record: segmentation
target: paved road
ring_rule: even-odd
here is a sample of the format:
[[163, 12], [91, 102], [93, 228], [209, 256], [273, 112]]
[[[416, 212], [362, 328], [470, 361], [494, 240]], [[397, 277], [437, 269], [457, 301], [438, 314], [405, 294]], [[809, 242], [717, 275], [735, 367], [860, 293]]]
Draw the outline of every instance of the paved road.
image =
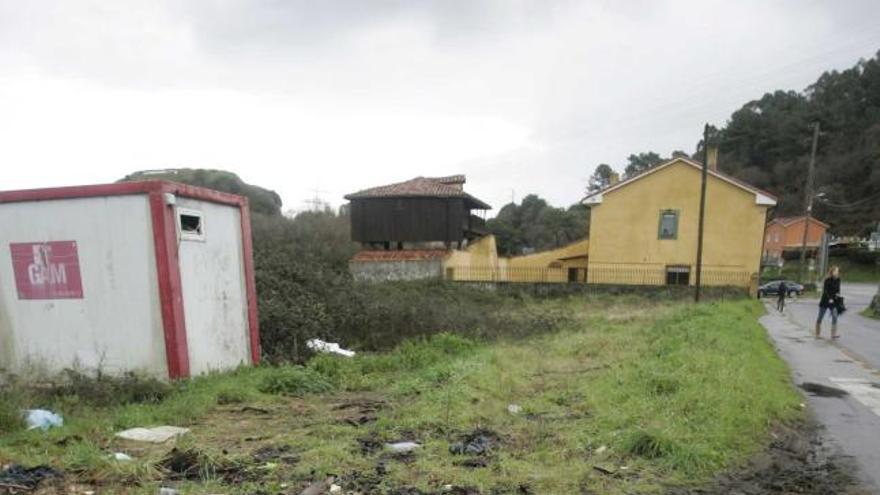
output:
[[[864, 362], [874, 369], [880, 369], [880, 320], [871, 319], [858, 314], [869, 305], [872, 298], [877, 290], [877, 284], [853, 284], [843, 283], [841, 291], [845, 298], [848, 311], [841, 316], [838, 327], [841, 337], [835, 343], [853, 356]], [[787, 312], [799, 325], [810, 328], [814, 326], [818, 310], [818, 300], [811, 299], [790, 300], [787, 304]], [[823, 335], [827, 338], [830, 334], [830, 315], [826, 315], [823, 327]]]
[[812, 335], [817, 309], [817, 299], [806, 299], [790, 302], [784, 314], [777, 313], [768, 300], [768, 314], [760, 320], [775, 343], [779, 353], [789, 364], [796, 385], [817, 384], [846, 392], [840, 396], [817, 393], [805, 393], [805, 400], [817, 420], [825, 426], [829, 440], [838, 446], [844, 455], [852, 456], [859, 471], [859, 475], [872, 492], [880, 494], [880, 400], [880, 321], [865, 318], [856, 314], [870, 303], [870, 298], [876, 291], [876, 285], [845, 284], [842, 289], [849, 311], [840, 320], [841, 339], [833, 343], [828, 337], [828, 323], [825, 329], [824, 338], [817, 340]]

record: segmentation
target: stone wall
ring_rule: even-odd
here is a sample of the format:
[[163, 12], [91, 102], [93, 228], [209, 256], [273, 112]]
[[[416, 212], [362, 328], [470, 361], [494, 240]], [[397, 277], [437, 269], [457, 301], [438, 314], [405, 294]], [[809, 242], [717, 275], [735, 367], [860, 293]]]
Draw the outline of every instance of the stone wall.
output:
[[443, 276], [442, 259], [432, 259], [430, 260], [406, 260], [384, 261], [350, 261], [349, 266], [350, 272], [355, 280], [377, 282], [404, 280], [439, 279]]

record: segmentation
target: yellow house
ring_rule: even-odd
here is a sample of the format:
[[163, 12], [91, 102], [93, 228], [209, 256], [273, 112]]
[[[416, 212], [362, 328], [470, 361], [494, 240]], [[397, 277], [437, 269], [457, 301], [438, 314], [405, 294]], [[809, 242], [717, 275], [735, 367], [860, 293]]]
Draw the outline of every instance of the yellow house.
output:
[[[701, 165], [686, 158], [676, 158], [636, 176], [589, 195], [582, 202], [591, 209], [587, 283], [654, 285], [692, 285], [695, 280], [701, 180]], [[763, 237], [768, 209], [776, 204], [775, 198], [768, 193], [719, 172], [711, 163], [708, 172], [705, 211], [702, 280], [705, 285], [724, 285], [749, 286], [751, 278], [759, 273]]]

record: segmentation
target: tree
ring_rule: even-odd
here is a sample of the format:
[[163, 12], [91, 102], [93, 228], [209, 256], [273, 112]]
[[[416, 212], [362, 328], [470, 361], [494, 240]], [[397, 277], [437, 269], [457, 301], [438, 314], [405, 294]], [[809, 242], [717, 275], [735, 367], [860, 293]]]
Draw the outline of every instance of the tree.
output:
[[625, 169], [625, 175], [627, 178], [632, 177], [656, 165], [665, 161], [658, 153], [650, 151], [652, 152], [644, 152], [636, 154], [631, 154], [628, 158], [628, 163]]
[[522, 254], [526, 249], [542, 250], [554, 248], [586, 237], [588, 226], [588, 209], [580, 204], [573, 205], [566, 209], [551, 206], [545, 200], [534, 194], [526, 195], [520, 205], [510, 203], [501, 208], [497, 216], [487, 222], [488, 231], [495, 236], [498, 249], [501, 254], [510, 255]]
[[614, 172], [610, 165], [603, 163], [598, 165], [592, 175], [590, 176], [587, 189], [588, 194], [605, 188], [609, 186]]

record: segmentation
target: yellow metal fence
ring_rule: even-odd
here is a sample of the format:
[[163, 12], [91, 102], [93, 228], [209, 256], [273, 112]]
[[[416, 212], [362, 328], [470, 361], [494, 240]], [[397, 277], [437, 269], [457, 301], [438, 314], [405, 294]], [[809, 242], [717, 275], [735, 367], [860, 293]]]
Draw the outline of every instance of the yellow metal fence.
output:
[[[613, 285], [643, 285], [648, 286], [671, 285], [694, 285], [696, 276], [694, 267], [682, 266], [645, 265], [622, 265], [592, 266], [588, 269], [582, 268], [499, 267], [485, 266], [446, 266], [444, 275], [447, 280], [467, 282], [534, 283], [579, 283]], [[749, 287], [751, 275], [745, 270], [734, 268], [709, 266], [703, 268], [701, 275], [702, 284], [709, 286], [724, 286]]]

